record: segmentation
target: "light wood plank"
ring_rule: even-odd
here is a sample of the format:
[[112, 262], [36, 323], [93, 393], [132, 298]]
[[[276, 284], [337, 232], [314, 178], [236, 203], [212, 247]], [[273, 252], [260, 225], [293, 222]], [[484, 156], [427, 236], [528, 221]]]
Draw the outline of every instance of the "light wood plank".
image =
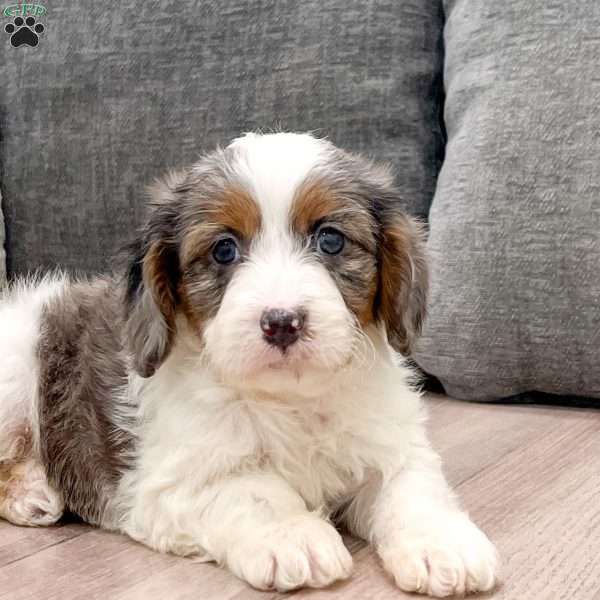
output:
[[192, 600], [216, 598], [224, 600], [244, 599], [253, 600], [270, 600], [277, 597], [277, 593], [264, 593], [249, 588], [246, 583], [236, 578], [226, 571], [213, 564], [206, 564], [194, 563], [190, 560], [181, 559], [177, 564], [156, 574], [151, 572], [146, 579], [113, 596], [114, 600], [147, 600], [151, 599]]
[[0, 598], [14, 600], [36, 599], [53, 600], [105, 600], [145, 579], [149, 573], [155, 573], [172, 565], [181, 559], [156, 553], [122, 536], [93, 530], [83, 535], [43, 550], [0, 569]]
[[4, 521], [0, 521], [0, 567], [27, 557], [44, 549], [82, 535], [91, 529], [89, 526], [81, 524], [70, 524], [60, 525], [48, 528], [38, 528], [16, 527]]
[[452, 400], [447, 401], [429, 406], [429, 416], [428, 431], [433, 444], [442, 457], [445, 473], [451, 485], [456, 486], [495, 463], [514, 450], [532, 443], [544, 436], [587, 420], [593, 411], [585, 410], [569, 410], [554, 408], [468, 403]]
[[585, 421], [565, 421], [561, 430], [540, 438], [535, 443], [514, 451], [502, 461], [460, 486], [460, 493], [471, 514], [497, 544], [504, 563], [504, 586], [493, 598], [503, 599], [576, 600], [598, 597], [600, 589], [600, 413], [589, 411]]
[[[115, 596], [115, 600], [139, 600], [169, 598], [169, 600], [197, 600], [200, 590], [203, 599], [236, 600], [271, 600], [277, 598], [288, 598], [290, 594], [267, 593], [253, 590], [225, 570], [219, 568], [212, 564], [206, 564], [196, 563], [190, 560], [181, 560], [171, 567], [156, 574], [150, 573], [144, 581]], [[344, 540], [347, 546], [352, 553], [360, 552], [366, 545], [364, 541], [344, 535]]]

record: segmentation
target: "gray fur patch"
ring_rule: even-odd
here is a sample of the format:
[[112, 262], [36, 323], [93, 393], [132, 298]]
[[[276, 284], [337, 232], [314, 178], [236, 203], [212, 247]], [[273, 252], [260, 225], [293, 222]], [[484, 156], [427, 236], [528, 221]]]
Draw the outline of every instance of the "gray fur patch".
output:
[[50, 482], [62, 493], [67, 509], [93, 524], [110, 526], [110, 516], [105, 513], [123, 472], [130, 467], [130, 461], [134, 448], [134, 439], [131, 431], [133, 409], [127, 403], [127, 366], [120, 335], [123, 330], [121, 298], [118, 283], [109, 279], [99, 279], [90, 283], [84, 282], [68, 285], [65, 292], [47, 305], [43, 313], [39, 349], [40, 370], [39, 393], [39, 416], [41, 457]]

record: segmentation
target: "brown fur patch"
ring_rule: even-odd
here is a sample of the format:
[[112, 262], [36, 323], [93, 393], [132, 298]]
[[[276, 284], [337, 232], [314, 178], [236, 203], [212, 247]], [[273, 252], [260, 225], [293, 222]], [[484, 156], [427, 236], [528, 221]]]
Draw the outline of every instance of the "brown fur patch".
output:
[[261, 216], [259, 207], [248, 192], [238, 187], [227, 187], [207, 205], [200, 208], [202, 218], [202, 222], [190, 228], [184, 235], [181, 250], [181, 261], [184, 268], [192, 261], [209, 251], [214, 241], [215, 235], [224, 231], [229, 231], [241, 238], [248, 244], [257, 235], [261, 226]]
[[15, 495], [15, 489], [22, 476], [24, 468], [24, 461], [31, 455], [33, 447], [33, 439], [31, 429], [28, 425], [22, 425], [17, 430], [9, 432], [11, 443], [8, 453], [0, 463], [0, 515], [2, 515], [5, 504]]
[[345, 248], [339, 256], [321, 256], [321, 259], [328, 268], [349, 308], [363, 327], [374, 321], [374, 307], [378, 285], [376, 258], [376, 223], [368, 208], [368, 199], [355, 197], [346, 190], [322, 179], [309, 179], [298, 190], [292, 205], [290, 217], [293, 231], [302, 238], [314, 236], [319, 225], [325, 223], [340, 230], [346, 237]]
[[392, 224], [384, 224], [381, 248], [381, 259], [379, 293], [379, 316], [385, 324], [390, 344], [402, 354], [409, 354], [414, 337], [419, 334], [425, 317], [428, 286], [428, 272], [426, 263], [422, 233], [415, 222], [399, 214]]
[[362, 305], [362, 309], [357, 313], [357, 317], [361, 326], [364, 327], [374, 322], [375, 318], [375, 305], [377, 296], [378, 284], [378, 279], [376, 275], [371, 278], [369, 286], [365, 293]]
[[206, 317], [212, 314], [218, 309], [218, 305], [214, 306], [211, 306], [207, 303], [199, 307], [194, 305], [193, 301], [194, 295], [190, 289], [190, 284], [182, 280], [179, 285], [178, 290], [182, 312], [194, 331], [199, 332]]
[[145, 256], [143, 260], [143, 273], [144, 279], [150, 290], [155, 303], [159, 309], [165, 320], [169, 329], [173, 329], [174, 325], [176, 310], [176, 301], [175, 292], [172, 288], [172, 284], [167, 264], [165, 251], [161, 242], [154, 242]]
[[315, 224], [343, 210], [343, 204], [333, 191], [326, 186], [323, 181], [315, 180], [310, 180], [300, 187], [295, 196], [292, 206], [291, 219], [292, 229], [301, 235], [308, 235], [312, 230]]
[[192, 226], [186, 231], [184, 230], [180, 253], [182, 268], [182, 275], [177, 288], [181, 310], [197, 332], [201, 328], [203, 322], [217, 311], [232, 271], [215, 264], [211, 256], [211, 250], [219, 234], [230, 232], [237, 237], [242, 252], [249, 247], [252, 241], [259, 233], [262, 220], [260, 210], [250, 193], [237, 186], [224, 187], [214, 198], [206, 199], [198, 209], [198, 216], [202, 221]]
[[19, 483], [23, 476], [24, 468], [24, 464], [11, 461], [0, 461], [0, 516], [7, 518], [10, 505], [19, 490]]
[[247, 241], [252, 239], [256, 235], [260, 228], [261, 224], [261, 216], [259, 208], [255, 201], [247, 191], [239, 188], [228, 188], [224, 191], [220, 201], [220, 205], [213, 213], [214, 220], [227, 228], [240, 233]]

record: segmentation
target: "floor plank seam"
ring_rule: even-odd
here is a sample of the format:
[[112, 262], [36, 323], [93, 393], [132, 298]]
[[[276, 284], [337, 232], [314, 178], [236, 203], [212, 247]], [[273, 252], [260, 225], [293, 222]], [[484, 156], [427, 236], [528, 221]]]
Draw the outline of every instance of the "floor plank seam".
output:
[[17, 562], [25, 560], [33, 556], [63, 543], [69, 542], [80, 537], [88, 531], [82, 532], [75, 535], [58, 541], [39, 548], [34, 551], [27, 554], [22, 555], [15, 559], [0, 565], [0, 570]]
[[[453, 487], [458, 490], [473, 480], [483, 473], [497, 465], [500, 460], [504, 460], [522, 451], [525, 446], [530, 446], [556, 434], [557, 427], [545, 431], [539, 435], [527, 441], [527, 443], [516, 447], [507, 452], [497, 459], [497, 461], [483, 466], [466, 477], [466, 478], [454, 483]], [[598, 428], [588, 425], [585, 430], [592, 430]]]

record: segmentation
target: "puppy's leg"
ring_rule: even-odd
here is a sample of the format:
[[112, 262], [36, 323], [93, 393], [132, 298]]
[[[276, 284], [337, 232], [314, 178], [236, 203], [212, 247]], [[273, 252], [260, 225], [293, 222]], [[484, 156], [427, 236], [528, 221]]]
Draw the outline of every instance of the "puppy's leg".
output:
[[374, 481], [366, 486], [355, 499], [347, 513], [348, 525], [356, 533], [374, 544], [386, 570], [393, 576], [398, 586], [405, 591], [422, 593], [438, 597], [490, 590], [496, 582], [498, 563], [496, 551], [488, 539], [460, 508], [442, 473], [438, 456], [425, 443], [414, 447], [405, 465], [384, 483]]
[[33, 448], [31, 427], [24, 422], [17, 426], [9, 427], [0, 427], [0, 517], [17, 525], [26, 526], [47, 526], [55, 523], [63, 515], [64, 505], [61, 495], [50, 485], [44, 469]]
[[[317, 514], [308, 511], [304, 501], [282, 478], [275, 474], [262, 472], [232, 476], [205, 487], [192, 496], [156, 499], [156, 511], [143, 508], [146, 533], [140, 536], [140, 531], [125, 530], [134, 538], [160, 550], [186, 554], [194, 553], [225, 566], [237, 576], [256, 588], [264, 590], [274, 589], [285, 591], [305, 586], [322, 587], [351, 575], [352, 559], [339, 534], [331, 524]], [[177, 531], [186, 533], [176, 538]], [[133, 521], [141, 522], [134, 514]]]
[[60, 495], [51, 487], [41, 464], [32, 457], [18, 462], [0, 462], [0, 517], [20, 526], [47, 526], [53, 524], [59, 520], [63, 512], [63, 503]]

